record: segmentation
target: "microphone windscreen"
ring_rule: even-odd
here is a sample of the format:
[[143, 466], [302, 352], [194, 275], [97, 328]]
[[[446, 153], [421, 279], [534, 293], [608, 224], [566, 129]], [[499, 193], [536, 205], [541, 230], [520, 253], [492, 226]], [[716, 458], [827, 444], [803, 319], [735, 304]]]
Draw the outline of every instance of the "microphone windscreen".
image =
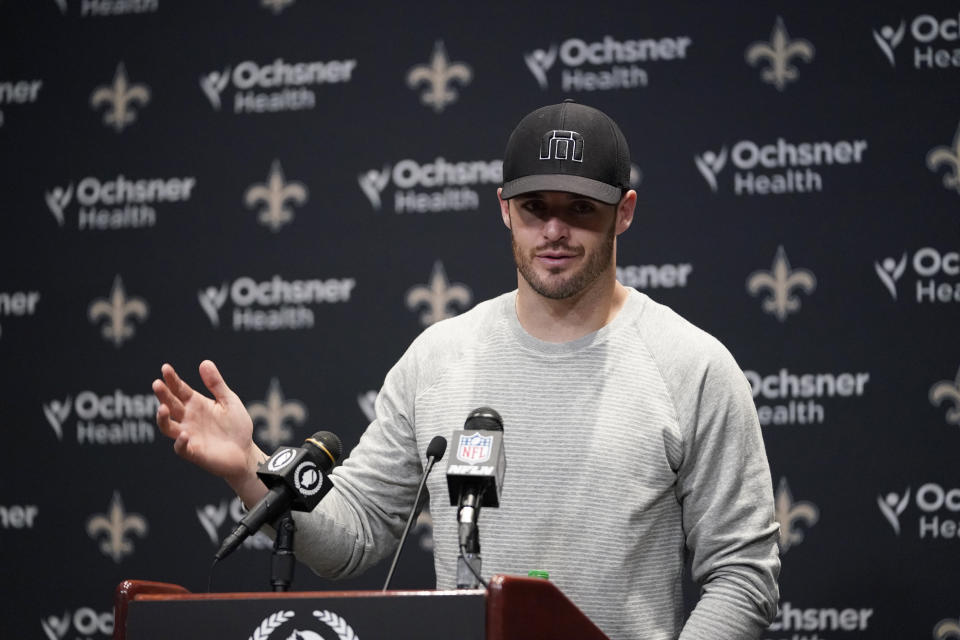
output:
[[434, 458], [438, 463], [443, 457], [447, 447], [447, 439], [441, 436], [435, 436], [430, 442], [425, 453], [427, 458]]
[[503, 422], [501, 417], [497, 411], [489, 407], [482, 407], [472, 410], [466, 420], [464, 426], [464, 430], [474, 430], [503, 431]]
[[304, 441], [306, 444], [315, 446], [321, 449], [330, 459], [332, 463], [330, 468], [339, 463], [342, 455], [342, 443], [338, 436], [328, 431], [318, 431]]

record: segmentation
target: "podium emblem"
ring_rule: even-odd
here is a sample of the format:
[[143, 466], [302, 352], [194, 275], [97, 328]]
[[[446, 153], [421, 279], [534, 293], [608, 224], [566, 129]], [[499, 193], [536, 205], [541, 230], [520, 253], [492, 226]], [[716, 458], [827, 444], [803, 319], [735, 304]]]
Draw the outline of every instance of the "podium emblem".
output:
[[[296, 616], [294, 611], [281, 611], [276, 612], [265, 618], [250, 636], [248, 640], [266, 640], [276, 631], [280, 631], [276, 637], [282, 637], [286, 640], [325, 640], [328, 636], [309, 629], [293, 629], [291, 633], [286, 629], [280, 629]], [[331, 611], [325, 610], [312, 611], [314, 617], [336, 635], [338, 640], [361, 640], [344, 618]]]
[[459, 444], [457, 452], [457, 458], [463, 462], [472, 463], [480, 463], [485, 462], [490, 459], [492, 447], [493, 436], [482, 436], [479, 432], [469, 436], [465, 435], [460, 436]]

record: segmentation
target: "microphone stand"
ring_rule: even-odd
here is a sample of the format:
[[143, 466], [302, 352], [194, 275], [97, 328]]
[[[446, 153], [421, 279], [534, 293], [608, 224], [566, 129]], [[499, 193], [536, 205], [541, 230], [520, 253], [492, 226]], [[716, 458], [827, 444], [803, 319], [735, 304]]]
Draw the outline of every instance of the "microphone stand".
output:
[[459, 555], [457, 561], [457, 589], [474, 589], [479, 588], [480, 582], [487, 586], [480, 575], [482, 568], [482, 560], [480, 553], [479, 529], [475, 520], [482, 496], [482, 491], [480, 495], [473, 495], [461, 496], [461, 507], [458, 516], [458, 529]]
[[271, 584], [274, 592], [283, 592], [288, 591], [293, 580], [294, 569], [296, 560], [293, 550], [295, 526], [291, 511], [287, 510], [275, 521], [276, 536], [274, 542], [271, 565]]
[[415, 498], [414, 507], [410, 512], [404, 528], [401, 537], [386, 578], [382, 591], [387, 591], [397, 566], [398, 561], [403, 547], [419, 508], [422, 494], [428, 476], [434, 465], [439, 458], [435, 457], [431, 457], [423, 474], [420, 481]]
[[466, 544], [460, 546], [460, 554], [457, 559], [457, 589], [478, 589], [482, 581], [480, 574], [482, 567], [482, 560], [480, 553], [479, 534], [474, 526], [473, 534], [468, 539]]

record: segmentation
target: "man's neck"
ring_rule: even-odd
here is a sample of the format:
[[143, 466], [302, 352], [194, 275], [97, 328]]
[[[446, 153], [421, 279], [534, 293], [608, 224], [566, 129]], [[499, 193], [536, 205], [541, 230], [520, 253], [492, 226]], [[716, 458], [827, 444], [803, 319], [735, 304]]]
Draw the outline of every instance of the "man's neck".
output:
[[518, 275], [518, 291], [516, 310], [519, 322], [526, 332], [540, 340], [553, 343], [560, 343], [572, 341], [598, 330], [611, 322], [626, 302], [628, 295], [628, 290], [615, 280], [615, 273], [603, 274], [593, 285], [573, 297], [558, 300], [547, 298], [534, 291], [522, 276]]

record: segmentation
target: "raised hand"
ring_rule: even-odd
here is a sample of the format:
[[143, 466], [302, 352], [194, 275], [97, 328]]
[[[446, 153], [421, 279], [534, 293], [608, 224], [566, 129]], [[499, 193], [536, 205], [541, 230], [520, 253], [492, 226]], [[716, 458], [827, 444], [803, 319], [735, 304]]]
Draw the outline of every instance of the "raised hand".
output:
[[204, 384], [213, 395], [212, 399], [196, 391], [180, 378], [170, 364], [164, 364], [161, 369], [162, 379], [153, 380], [152, 389], [160, 403], [157, 413], [157, 423], [162, 433], [173, 439], [175, 452], [185, 459], [226, 480], [241, 496], [259, 484], [255, 475], [257, 464], [266, 457], [252, 439], [253, 422], [238, 396], [227, 386], [213, 361], [205, 360], [199, 365], [199, 373]]

